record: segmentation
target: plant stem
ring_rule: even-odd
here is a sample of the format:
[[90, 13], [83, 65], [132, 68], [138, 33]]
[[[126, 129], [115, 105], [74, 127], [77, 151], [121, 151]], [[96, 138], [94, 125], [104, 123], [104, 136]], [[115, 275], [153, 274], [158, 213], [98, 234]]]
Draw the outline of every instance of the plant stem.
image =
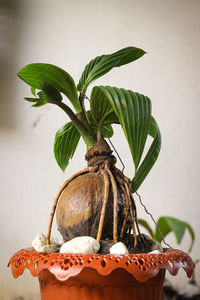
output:
[[61, 108], [69, 117], [74, 125], [76, 127], [80, 134], [83, 138], [87, 146], [87, 149], [89, 149], [96, 143], [96, 139], [95, 135], [91, 132], [90, 131], [85, 125], [74, 113], [71, 109], [71, 108], [66, 105], [65, 103], [57, 101], [51, 100], [49, 100], [48, 103], [55, 104]]
[[85, 108], [85, 102], [84, 104], [86, 90], [82, 92], [80, 92], [79, 99], [80, 104], [81, 108], [81, 112], [77, 114], [77, 117], [81, 120], [91, 133], [95, 135], [94, 131], [90, 125], [90, 122], [87, 115]]
[[101, 120], [98, 124], [97, 137], [97, 141], [101, 139], [102, 137], [102, 123]]

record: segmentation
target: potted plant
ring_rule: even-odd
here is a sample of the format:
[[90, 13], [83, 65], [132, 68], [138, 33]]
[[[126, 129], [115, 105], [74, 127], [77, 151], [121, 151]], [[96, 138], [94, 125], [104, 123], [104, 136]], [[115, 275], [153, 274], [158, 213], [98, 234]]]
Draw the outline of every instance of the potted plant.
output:
[[[65, 170], [77, 147], [80, 137], [84, 140], [87, 150], [85, 157], [88, 166], [84, 169], [75, 174], [64, 183], [55, 200], [52, 211], [47, 234], [46, 245], [50, 244], [51, 227], [56, 208], [58, 228], [65, 241], [78, 236], [90, 236], [96, 238], [97, 242], [108, 240], [115, 244], [122, 240], [132, 253], [124, 255], [100, 254], [41, 253], [31, 249], [24, 249], [18, 252], [11, 258], [10, 262], [14, 277], [20, 276], [27, 267], [33, 275], [39, 277], [42, 299], [110, 299], [114, 295], [119, 299], [160, 299], [162, 292], [162, 286], [166, 269], [175, 275], [180, 267], [184, 268], [190, 277], [195, 266], [187, 254], [178, 250], [171, 250], [158, 254], [134, 254], [141, 244], [144, 250], [147, 246], [144, 236], [140, 232], [133, 193], [137, 191], [156, 161], [159, 154], [161, 143], [161, 137], [158, 125], [151, 111], [151, 101], [148, 97], [133, 91], [109, 86], [94, 86], [89, 99], [86, 93], [89, 85], [115, 67], [119, 67], [142, 57], [146, 53], [141, 49], [134, 47], [127, 47], [112, 54], [99, 56], [89, 62], [83, 72], [77, 86], [70, 74], [58, 67], [50, 64], [36, 63], [28, 65], [19, 71], [18, 76], [28, 84], [34, 97], [24, 99], [34, 103], [33, 107], [51, 104], [58, 106], [66, 113], [70, 120], [56, 133], [54, 148], [55, 157], [61, 169]], [[132, 179], [127, 178], [116, 166], [116, 160], [106, 140], [113, 135], [112, 124], [119, 124], [122, 128], [132, 155], [134, 166]], [[148, 135], [154, 139], [143, 159], [143, 153]], [[86, 98], [90, 103], [90, 109], [86, 111], [85, 104]], [[67, 97], [67, 101], [63, 102], [63, 95]], [[73, 110], [68, 104], [70, 100]]]

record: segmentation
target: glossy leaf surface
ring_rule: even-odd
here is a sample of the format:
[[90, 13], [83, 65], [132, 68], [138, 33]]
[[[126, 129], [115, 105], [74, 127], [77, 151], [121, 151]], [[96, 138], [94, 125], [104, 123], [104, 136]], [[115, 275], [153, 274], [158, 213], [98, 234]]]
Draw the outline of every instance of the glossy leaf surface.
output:
[[51, 84], [47, 83], [49, 82], [44, 81], [41, 85], [43, 97], [46, 101], [51, 100], [57, 101], [61, 101], [62, 100], [62, 96], [60, 92]]
[[79, 111], [80, 113], [80, 104], [78, 99], [77, 90], [73, 79], [67, 72], [60, 68], [56, 66], [50, 64], [38, 63], [34, 63], [28, 65], [23, 68], [18, 72], [18, 76], [24, 81], [32, 87], [32, 92], [34, 92], [34, 88], [37, 89], [42, 90], [42, 85], [45, 81], [52, 85], [60, 92], [65, 94], [71, 102], [78, 113]]
[[[166, 216], [167, 217], [160, 217], [157, 223], [162, 233], [163, 237], [164, 237], [171, 232], [172, 232], [175, 234], [177, 242], [179, 245], [181, 243], [185, 230], [188, 229], [192, 241], [190, 246], [189, 251], [191, 251], [194, 241], [194, 236], [195, 238], [194, 232], [191, 226], [186, 222], [179, 220], [175, 218]], [[158, 242], [161, 242], [162, 238], [159, 233], [158, 229], [156, 227], [155, 237]]]
[[[103, 124], [102, 130], [102, 134], [104, 138], [111, 138], [113, 136], [114, 132], [112, 127], [109, 122], [108, 124]], [[98, 125], [91, 112], [92, 111], [88, 111], [87, 113], [91, 126], [96, 134], [97, 134], [98, 129]]]
[[57, 162], [60, 167], [63, 171], [64, 172], [69, 162], [69, 161], [73, 156], [77, 146], [80, 138], [80, 134], [76, 128], [72, 123], [73, 122], [67, 122], [62, 128], [58, 130], [55, 137], [54, 148], [54, 154]]
[[151, 115], [151, 102], [149, 98], [145, 96], [138, 93], [134, 93], [133, 91], [106, 86], [97, 87], [102, 91], [109, 101], [114, 111], [120, 122], [129, 145], [132, 155], [136, 171], [139, 164], [144, 148], [149, 128]]
[[161, 136], [159, 128], [156, 121], [152, 116], [148, 133], [151, 137], [152, 135], [153, 141], [144, 159], [136, 172], [135, 176], [132, 181], [132, 192], [136, 192], [148, 174], [155, 163], [158, 157], [160, 151], [161, 145]]
[[77, 88], [78, 88], [79, 91], [83, 91], [87, 89], [87, 88], [92, 82], [105, 74], [115, 67], [119, 67], [134, 61], [143, 56], [146, 52], [143, 50], [139, 48], [133, 47], [128, 47], [120, 50], [114, 53], [106, 55], [99, 56], [89, 62], [86, 66], [82, 74]]
[[96, 122], [96, 124], [106, 124], [119, 123], [119, 120], [116, 115], [111, 104], [107, 98], [105, 94], [100, 88], [96, 86], [92, 90], [90, 101], [91, 111], [93, 118]]

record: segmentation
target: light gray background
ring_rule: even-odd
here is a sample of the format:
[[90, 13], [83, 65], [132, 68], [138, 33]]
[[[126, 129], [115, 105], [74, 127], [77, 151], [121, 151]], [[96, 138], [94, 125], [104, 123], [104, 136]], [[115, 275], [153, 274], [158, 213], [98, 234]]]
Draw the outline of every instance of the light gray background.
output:
[[[19, 300], [20, 296], [28, 300], [40, 299], [37, 279], [32, 278], [28, 271], [24, 276], [16, 280], [12, 279], [11, 272], [6, 267], [8, 260], [15, 251], [31, 245], [31, 241], [38, 232], [46, 232], [52, 204], [58, 189], [69, 176], [85, 167], [84, 155], [86, 150], [84, 144], [80, 143], [77, 151], [64, 176], [58, 167], [53, 155], [53, 145], [55, 132], [67, 121], [65, 114], [57, 108], [49, 105], [38, 109], [31, 108], [30, 104], [23, 101], [23, 96], [30, 96], [29, 88], [15, 76], [16, 72], [25, 65], [32, 62], [45, 62], [55, 64], [67, 70], [77, 82], [84, 67], [90, 59], [102, 54], [110, 53], [130, 45], [140, 47], [149, 52], [143, 58], [129, 65], [113, 70], [95, 83], [122, 87], [143, 93], [152, 99], [153, 113], [157, 120], [162, 134], [162, 150], [155, 166], [139, 191], [145, 204], [156, 219], [162, 215], [169, 215], [185, 220], [193, 226], [196, 234], [195, 244], [191, 255], [193, 259], [200, 258], [199, 249], [200, 244], [199, 239], [200, 230], [199, 201], [200, 184], [199, 179], [200, 166], [199, 157], [199, 141], [200, 131], [199, 124], [200, 108], [199, 93], [200, 41], [199, 37], [200, 23], [200, 0], [170, 0], [166, 1], [130, 0], [73, 1], [63, 0], [40, 0], [10, 1], [0, 1], [0, 52], [1, 62], [0, 79], [1, 107], [0, 111], [1, 187], [1, 224], [0, 243], [1, 247], [0, 300]], [[126, 166], [125, 174], [131, 178], [133, 172], [133, 165], [126, 142], [121, 131], [117, 127], [113, 141]], [[188, 251], [190, 238], [187, 232], [182, 244], [177, 246], [174, 236], [170, 235], [166, 240], [173, 246]], [[181, 287], [187, 282], [186, 274], [181, 271], [177, 277], [170, 278], [174, 285]], [[139, 217], [144, 217], [153, 225], [140, 206], [136, 197]], [[54, 222], [54, 236], [58, 235]], [[196, 270], [197, 278], [200, 274], [198, 266]]]

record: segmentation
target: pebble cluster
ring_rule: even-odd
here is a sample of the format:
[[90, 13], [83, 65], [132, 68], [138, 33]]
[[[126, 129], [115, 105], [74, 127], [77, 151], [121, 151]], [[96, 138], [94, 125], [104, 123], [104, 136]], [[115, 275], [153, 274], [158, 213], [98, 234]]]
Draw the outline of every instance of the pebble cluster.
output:
[[[95, 239], [89, 236], [82, 236], [74, 238], [71, 240], [66, 242], [61, 245], [59, 245], [56, 241], [52, 240], [51, 241], [50, 245], [46, 245], [46, 237], [43, 233], [39, 233], [32, 242], [32, 246], [36, 251], [41, 252], [54, 253], [58, 252], [63, 253], [74, 253], [89, 254], [93, 254], [97, 253], [100, 249], [100, 243]], [[115, 255], [124, 255], [129, 254], [129, 252], [125, 244], [121, 242], [117, 242], [111, 246], [109, 250], [110, 254]], [[160, 244], [159, 243], [155, 241], [153, 244], [151, 251], [148, 253], [152, 253], [156, 254], [162, 252], [162, 248]]]

